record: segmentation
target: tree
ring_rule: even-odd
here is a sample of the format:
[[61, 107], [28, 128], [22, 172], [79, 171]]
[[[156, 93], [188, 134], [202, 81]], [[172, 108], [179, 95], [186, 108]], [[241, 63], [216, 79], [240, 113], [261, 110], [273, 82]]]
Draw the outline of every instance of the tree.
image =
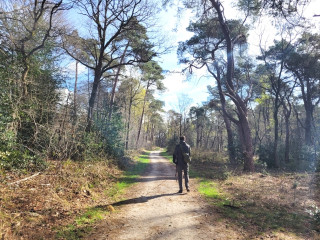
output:
[[[167, 124], [166, 122], [167, 128], [167, 146], [168, 152], [173, 152], [176, 144], [176, 142], [179, 138], [180, 134], [179, 135], [180, 117], [180, 113], [177, 112], [173, 110], [169, 110], [167, 113]], [[190, 138], [186, 137], [190, 140], [192, 139]]]
[[238, 7], [242, 10], [247, 14], [251, 14], [255, 16], [259, 16], [263, 14], [267, 14], [275, 19], [284, 20], [289, 23], [293, 25], [298, 23], [302, 19], [301, 14], [302, 9], [311, 1], [309, 0], [294, 0], [296, 1], [288, 0], [238, 0]]
[[[57, 69], [54, 63], [58, 54], [55, 47], [55, 41], [59, 34], [59, 27], [57, 23], [57, 19], [62, 19], [60, 13], [69, 7], [58, 1], [32, 1], [24, 0], [14, 3], [6, 1], [1, 3], [0, 16], [0, 31], [1, 51], [10, 57], [9, 64], [15, 66], [10, 70], [17, 69], [13, 72], [7, 71], [8, 75], [6, 79], [10, 94], [12, 121], [13, 130], [20, 141], [31, 149], [34, 144], [35, 139], [39, 133], [39, 125], [48, 122], [49, 112], [53, 111], [53, 107], [57, 100], [55, 91], [60, 80], [58, 76], [54, 75]], [[43, 118], [47, 114], [47, 121]], [[46, 89], [41, 90], [42, 87]]]
[[[279, 112], [281, 106], [283, 106], [288, 93], [293, 91], [293, 87], [294, 86], [289, 87], [289, 83], [291, 80], [290, 76], [284, 77], [284, 69], [285, 61], [287, 54], [291, 49], [292, 45], [283, 39], [280, 41], [275, 41], [275, 45], [270, 47], [269, 50], [264, 52], [263, 56], [259, 57], [263, 59], [265, 63], [265, 69], [264, 73], [267, 76], [269, 88], [267, 90], [273, 97], [273, 109], [274, 131], [273, 154], [273, 163], [268, 164], [278, 168], [280, 167], [278, 148], [279, 140], [279, 120], [278, 116]], [[289, 88], [292, 89], [291, 91], [286, 90]], [[261, 71], [260, 74], [263, 74]], [[287, 114], [290, 112], [286, 112]]]
[[282, 102], [283, 112], [285, 119], [285, 134], [286, 132], [285, 141], [285, 155], [284, 157], [285, 163], [289, 163], [290, 161], [289, 155], [290, 151], [290, 117], [292, 112], [292, 108], [291, 97], [293, 95], [293, 91], [295, 88], [296, 87], [292, 87], [291, 89], [286, 88], [285, 98]]
[[19, 84], [22, 89], [22, 97], [25, 98], [28, 94], [29, 90], [28, 89], [29, 83], [27, 79], [30, 68], [30, 63], [34, 54], [45, 46], [45, 44], [52, 34], [54, 21], [54, 17], [59, 13], [57, 12], [64, 10], [62, 4], [62, 0], [54, 1], [49, 1], [45, 0], [41, 1], [30, 1], [26, 0], [21, 2], [21, 5], [12, 5], [4, 9], [1, 9], [0, 20], [2, 36], [1, 36], [3, 43], [9, 44], [8, 48], [14, 51], [19, 55], [22, 66], [21, 80]]
[[155, 54], [151, 49], [153, 46], [145, 40], [141, 40], [144, 44], [138, 48], [129, 48], [128, 42], [124, 36], [134, 35], [135, 31], [141, 31], [141, 26], [139, 24], [152, 16], [152, 10], [150, 5], [146, 2], [141, 0], [127, 1], [126, 0], [116, 1], [90, 0], [82, 1], [76, 0], [75, 3], [79, 10], [81, 15], [87, 17], [91, 24], [90, 29], [91, 36], [80, 37], [76, 31], [64, 38], [64, 48], [70, 56], [94, 72], [94, 76], [91, 93], [89, 99], [87, 126], [86, 130], [90, 132], [92, 124], [93, 110], [97, 93], [98, 86], [104, 73], [108, 73], [110, 77], [117, 74], [113, 72], [121, 66], [130, 65], [142, 62], [148, 62]]
[[206, 111], [204, 107], [191, 107], [190, 110], [190, 118], [194, 120], [196, 128], [196, 148], [200, 148], [202, 145], [203, 135], [203, 131], [206, 114], [205, 111]]
[[[227, 134], [228, 148], [229, 160], [232, 165], [236, 165], [236, 156], [234, 140], [234, 136], [231, 124], [231, 120], [228, 118], [227, 109], [228, 108], [226, 100], [222, 90], [221, 81], [222, 81], [219, 66], [216, 66], [216, 68], [217, 74], [215, 75], [217, 80], [217, 90], [213, 89], [212, 87], [208, 86], [208, 89], [210, 93], [213, 97], [210, 101], [208, 105], [210, 107], [220, 111], [224, 121], [226, 128]], [[216, 100], [219, 99], [218, 101]]]
[[133, 53], [138, 55], [142, 57], [145, 55], [150, 55], [154, 54], [152, 52], [148, 52], [152, 48], [152, 44], [148, 42], [147, 32], [146, 28], [137, 22], [136, 21], [132, 21], [131, 25], [135, 25], [134, 27], [135, 31], [132, 31], [123, 36], [127, 43], [125, 47], [119, 62], [120, 64], [116, 70], [116, 73], [114, 78], [113, 85], [111, 93], [111, 97], [109, 109], [109, 118], [110, 120], [112, 114], [115, 97], [116, 89], [120, 74], [121, 68], [124, 66], [120, 65], [126, 60], [124, 59], [127, 54], [128, 48], [131, 47]]
[[292, 73], [299, 83], [298, 86], [300, 88], [301, 96], [304, 104], [305, 114], [305, 120], [303, 125], [302, 125], [305, 130], [305, 143], [310, 146], [313, 142], [313, 137], [312, 133], [313, 123], [314, 116], [313, 115], [315, 108], [320, 102], [320, 61], [319, 63], [320, 55], [320, 46], [319, 35], [317, 34], [304, 33], [291, 50], [285, 63], [285, 67]]
[[155, 89], [158, 90], [164, 90], [164, 86], [161, 80], [164, 78], [162, 74], [162, 69], [157, 62], [153, 61], [149, 61], [151, 62], [146, 63], [141, 66], [142, 74], [141, 80], [145, 85], [146, 92], [144, 98], [141, 116], [139, 122], [139, 123], [136, 142], [136, 146], [137, 148], [140, 137], [143, 120], [147, 101], [150, 97], [152, 93]]
[[163, 123], [163, 120], [160, 114], [163, 110], [164, 102], [160, 100], [158, 100], [153, 97], [152, 96], [149, 100], [148, 106], [146, 110], [146, 119], [145, 123], [146, 127], [145, 136], [145, 141], [148, 145], [148, 143], [154, 144], [155, 130], [157, 128]]
[[[225, 64], [225, 68], [224, 82], [220, 82], [224, 85], [224, 95], [231, 99], [236, 107], [237, 119], [230, 114], [227, 114], [228, 118], [237, 125], [244, 158], [244, 169], [247, 171], [254, 171], [253, 158], [253, 151], [251, 131], [248, 119], [248, 102], [252, 95], [252, 87], [248, 78], [248, 86], [245, 91], [239, 90], [238, 81], [235, 75], [235, 70], [234, 49], [235, 45], [245, 42], [247, 29], [239, 20], [226, 20], [224, 13], [223, 7], [220, 1], [211, 0], [205, 3], [204, 7], [206, 14], [203, 13], [199, 22], [191, 25], [187, 30], [195, 32], [195, 36], [185, 43], [180, 45], [179, 50], [182, 53], [188, 50], [194, 58], [193, 60], [182, 59], [182, 62], [189, 63], [190, 67], [198, 67], [206, 66], [210, 73], [214, 76], [216, 80], [219, 79], [215, 73], [217, 65], [214, 65], [219, 58], [219, 53], [226, 56], [226, 61], [220, 61]], [[247, 96], [243, 97], [243, 92], [247, 92]]]
[[[186, 134], [186, 120], [187, 112], [188, 108], [192, 102], [192, 99], [186, 94], [182, 94], [178, 96], [178, 105], [181, 116], [180, 127], [180, 136]], [[182, 120], [183, 122], [183, 128], [182, 125]]]
[[124, 102], [126, 110], [127, 109], [126, 130], [125, 145], [125, 149], [128, 151], [129, 147], [131, 125], [132, 118], [131, 120], [132, 111], [132, 107], [137, 105], [136, 104], [143, 101], [142, 94], [143, 89], [142, 88], [141, 83], [138, 79], [132, 78], [126, 78], [121, 84], [119, 88], [119, 92], [123, 94]]

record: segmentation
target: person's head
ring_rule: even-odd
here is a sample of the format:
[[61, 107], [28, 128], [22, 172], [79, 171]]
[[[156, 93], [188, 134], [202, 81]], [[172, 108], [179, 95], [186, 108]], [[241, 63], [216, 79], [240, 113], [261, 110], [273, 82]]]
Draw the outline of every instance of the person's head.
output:
[[180, 136], [180, 141], [185, 141], [186, 137], [185, 139], [185, 136]]

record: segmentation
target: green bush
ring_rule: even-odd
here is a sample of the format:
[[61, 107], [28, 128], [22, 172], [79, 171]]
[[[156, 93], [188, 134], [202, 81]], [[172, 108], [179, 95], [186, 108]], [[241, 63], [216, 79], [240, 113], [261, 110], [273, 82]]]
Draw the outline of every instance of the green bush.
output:
[[46, 163], [39, 157], [30, 153], [28, 150], [23, 151], [21, 150], [13, 150], [9, 151], [0, 151], [0, 168], [8, 170], [15, 169], [23, 169], [31, 171], [40, 170], [42, 170], [46, 168]]
[[167, 152], [172, 155], [175, 149], [175, 146], [179, 143], [179, 139], [178, 137], [174, 137], [168, 140]]
[[16, 142], [16, 138], [14, 132], [8, 130], [6, 131], [2, 131], [0, 135], [0, 168], [8, 170], [13, 169], [23, 169], [32, 171], [42, 169], [44, 169], [46, 166], [45, 162], [37, 155], [32, 153], [27, 149], [20, 144]]
[[105, 153], [103, 142], [101, 140], [98, 134], [94, 132], [90, 132], [92, 133], [87, 133], [84, 135], [83, 142], [83, 148], [84, 150], [83, 155], [82, 157], [86, 160], [92, 160], [103, 157]]
[[268, 145], [261, 145], [258, 150], [257, 152], [259, 157], [259, 161], [262, 163], [265, 163], [269, 169], [270, 168], [275, 167], [274, 164], [273, 146], [273, 143], [269, 143]]
[[124, 143], [122, 137], [122, 133], [124, 130], [124, 126], [123, 119], [121, 114], [118, 110], [116, 106], [115, 107], [110, 121], [106, 121], [108, 114], [108, 108], [106, 107], [105, 111], [101, 112], [100, 116], [94, 119], [94, 128], [96, 133], [99, 137], [101, 142], [103, 142], [103, 149], [105, 153], [114, 157], [119, 158], [124, 155]]
[[294, 144], [291, 149], [291, 162], [287, 166], [293, 170], [308, 171], [317, 171], [317, 170], [319, 166], [320, 159], [320, 155], [316, 152], [314, 146], [309, 146], [302, 144]]

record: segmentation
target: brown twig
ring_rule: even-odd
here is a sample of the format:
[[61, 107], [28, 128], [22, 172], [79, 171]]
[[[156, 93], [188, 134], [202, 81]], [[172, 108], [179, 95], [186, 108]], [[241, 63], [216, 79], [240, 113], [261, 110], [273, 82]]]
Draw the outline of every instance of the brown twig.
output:
[[10, 183], [7, 184], [9, 185], [18, 184], [24, 181], [26, 181], [39, 175], [41, 173], [39, 172], [38, 172], [33, 175], [20, 180]]

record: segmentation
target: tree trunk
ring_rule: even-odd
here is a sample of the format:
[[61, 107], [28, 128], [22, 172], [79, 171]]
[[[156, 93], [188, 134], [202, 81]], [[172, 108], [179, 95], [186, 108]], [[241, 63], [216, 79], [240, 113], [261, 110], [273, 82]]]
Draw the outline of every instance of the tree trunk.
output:
[[220, 1], [214, 0], [210, 0], [210, 1], [217, 12], [219, 22], [220, 26], [225, 38], [227, 47], [227, 67], [226, 82], [227, 80], [226, 87], [228, 92], [231, 97], [232, 95], [232, 100], [236, 106], [239, 119], [238, 124], [244, 142], [242, 144], [243, 148], [244, 162], [244, 171], [254, 171], [253, 154], [252, 140], [251, 131], [247, 117], [247, 108], [245, 103], [241, 97], [236, 93], [233, 82], [234, 74], [234, 67], [233, 44], [229, 28], [225, 19]]
[[240, 137], [242, 144], [242, 148], [244, 160], [244, 170], [247, 171], [253, 171], [254, 169], [253, 156], [253, 147], [252, 143], [251, 130], [249, 126], [249, 123], [246, 117], [247, 116], [239, 116], [239, 122], [238, 126], [240, 135]]
[[279, 129], [278, 112], [278, 106], [275, 106], [273, 117], [274, 119], [274, 140], [273, 151], [274, 163], [274, 167], [279, 168], [280, 164], [279, 163], [278, 150], [279, 132], [278, 133]]
[[147, 144], [148, 141], [149, 130], [150, 124], [150, 119], [146, 119], [148, 120], [146, 133], [145, 134], [145, 140]]
[[152, 124], [151, 133], [150, 140], [151, 138], [152, 145], [155, 144], [154, 139], [155, 126], [156, 125]]
[[74, 109], [73, 108], [74, 112], [74, 123], [76, 123], [77, 115], [77, 90], [78, 74], [78, 63], [80, 62], [76, 61], [76, 68], [75, 77], [74, 92], [74, 97], [73, 101], [74, 103], [73, 107]]
[[180, 117], [179, 128], [179, 133], [181, 137], [182, 135], [182, 114]]
[[102, 64], [100, 63], [98, 67], [95, 70], [95, 72], [93, 84], [90, 97], [89, 100], [89, 106], [88, 110], [87, 121], [86, 132], [90, 132], [92, 129], [92, 125], [93, 111], [98, 88], [99, 83], [101, 76], [101, 68]]
[[197, 117], [196, 124], [196, 147], [198, 150], [199, 146], [199, 141], [200, 143], [199, 137], [200, 135], [199, 130], [200, 132], [199, 127], [200, 129], [199, 125], [198, 121], [199, 121]]
[[122, 64], [128, 48], [129, 46], [129, 40], [128, 42], [121, 57], [120, 62], [120, 66], [118, 67], [114, 82], [111, 94], [110, 104], [109, 109], [108, 119], [110, 122], [112, 116], [114, 103], [115, 99], [115, 93], [118, 81], [121, 68], [121, 64]]
[[136, 143], [136, 147], [138, 147], [138, 144], [141, 132], [142, 125], [145, 109], [145, 108], [147, 97], [149, 86], [150, 88], [149, 82], [148, 82], [145, 95], [144, 98], [143, 107], [141, 117], [139, 123], [138, 131], [137, 136]]
[[305, 115], [306, 113], [305, 122], [305, 141], [306, 145], [312, 145], [312, 107], [312, 103], [308, 103], [310, 102], [306, 103], [305, 104]]
[[213, 127], [211, 124], [210, 127], [206, 136], [205, 145], [205, 149], [208, 149], [209, 139], [213, 129]]
[[132, 104], [132, 99], [130, 99], [129, 107], [128, 111], [128, 115], [127, 130], [126, 139], [126, 143], [125, 147], [127, 151], [128, 149], [129, 140], [130, 128], [131, 112]]
[[28, 89], [27, 78], [29, 71], [30, 67], [29, 67], [28, 63], [25, 63], [25, 66], [23, 70], [21, 79], [22, 89], [22, 97], [25, 98], [28, 94]]
[[229, 159], [231, 165], [234, 166], [237, 164], [236, 161], [236, 154], [233, 137], [233, 133], [231, 127], [231, 122], [223, 113], [223, 117], [226, 128], [227, 134], [228, 149]]
[[311, 97], [311, 87], [310, 80], [308, 79], [303, 79], [296, 71], [296, 74], [300, 83], [301, 92], [305, 110], [305, 122], [304, 126], [305, 132], [305, 144], [308, 145], [312, 145], [312, 123], [313, 109], [313, 105]]
[[220, 99], [220, 101], [222, 108], [222, 114], [225, 125], [226, 126], [227, 134], [228, 148], [229, 160], [232, 165], [235, 165], [236, 163], [236, 155], [234, 143], [233, 138], [233, 134], [231, 126], [231, 122], [227, 115], [226, 106], [226, 102], [224, 94], [222, 89], [221, 82], [221, 78], [220, 69], [217, 63], [215, 61], [214, 65], [217, 72], [217, 74], [215, 77], [217, 81], [217, 85]]
[[285, 163], [289, 163], [290, 159], [289, 160], [290, 145], [290, 141], [289, 143], [290, 137], [290, 119], [289, 121], [290, 114], [289, 116], [285, 115], [285, 126], [286, 130], [285, 141]]

